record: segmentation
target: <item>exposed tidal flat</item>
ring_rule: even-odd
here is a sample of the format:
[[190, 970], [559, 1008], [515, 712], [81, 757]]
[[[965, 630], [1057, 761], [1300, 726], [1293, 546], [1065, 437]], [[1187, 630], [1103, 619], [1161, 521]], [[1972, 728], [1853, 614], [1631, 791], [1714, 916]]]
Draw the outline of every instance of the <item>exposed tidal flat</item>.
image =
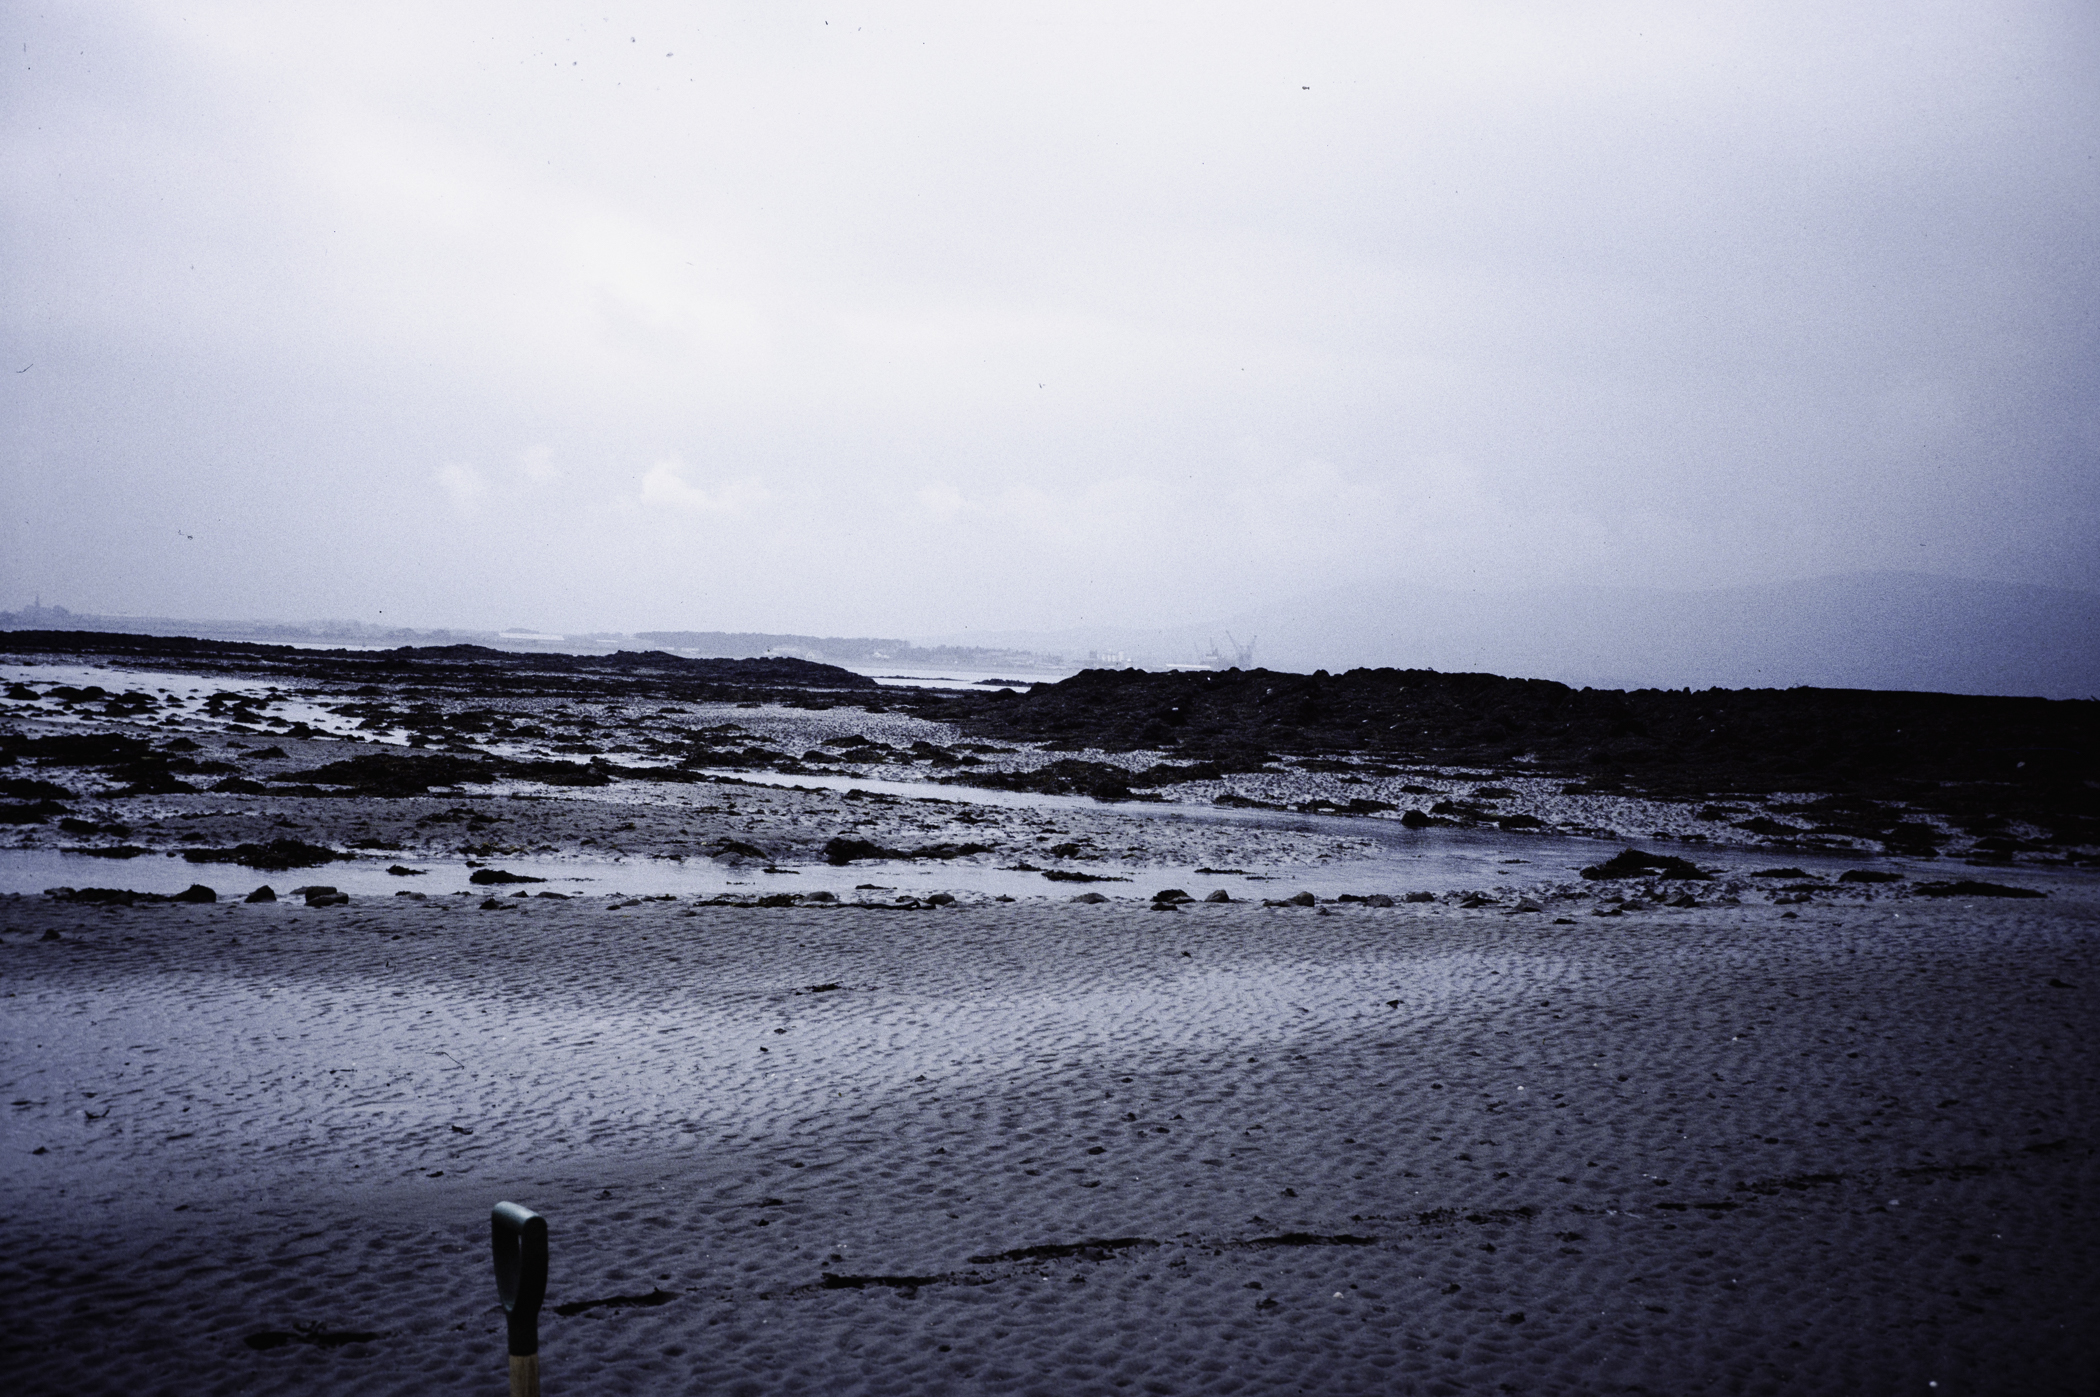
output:
[[[1022, 741], [841, 688], [670, 694], [588, 682], [553, 696], [498, 686], [222, 672], [129, 668], [97, 698], [25, 656], [7, 714], [19, 821], [10, 858], [84, 870], [69, 898], [24, 883], [0, 901], [0, 1279], [11, 1387], [31, 1392], [496, 1390], [505, 1364], [487, 1243], [489, 1205], [514, 1198], [549, 1218], [554, 1265], [541, 1346], [550, 1391], [963, 1392], [2081, 1392], [2100, 1362], [2091, 1317], [2099, 897], [2081, 845], [2008, 819], [2009, 851], [1926, 805], [1895, 808], [1890, 822], [1935, 830], [1937, 849], [1812, 830], [1799, 814], [1833, 790], [1667, 792], [1526, 767], [1317, 753], [1163, 785], [1156, 804], [1056, 791], [1058, 763], [1199, 767], [1203, 753]], [[942, 775], [1044, 778], [935, 789]], [[197, 882], [217, 901], [164, 900]]]

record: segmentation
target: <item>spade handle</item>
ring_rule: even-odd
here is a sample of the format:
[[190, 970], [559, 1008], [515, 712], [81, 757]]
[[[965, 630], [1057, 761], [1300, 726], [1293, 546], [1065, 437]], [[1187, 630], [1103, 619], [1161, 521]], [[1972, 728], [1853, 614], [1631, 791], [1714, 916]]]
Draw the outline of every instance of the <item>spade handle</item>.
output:
[[540, 1397], [537, 1320], [547, 1287], [548, 1259], [547, 1227], [544, 1218], [515, 1203], [499, 1202], [493, 1209], [491, 1225], [492, 1250], [499, 1298], [507, 1318], [511, 1397]]

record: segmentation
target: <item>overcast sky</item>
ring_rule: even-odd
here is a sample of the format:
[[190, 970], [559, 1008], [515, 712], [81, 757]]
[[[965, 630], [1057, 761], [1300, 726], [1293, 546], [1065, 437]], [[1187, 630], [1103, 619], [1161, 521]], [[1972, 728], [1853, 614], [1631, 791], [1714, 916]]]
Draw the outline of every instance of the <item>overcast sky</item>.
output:
[[876, 634], [1195, 620], [1326, 587], [1712, 586], [1883, 568], [2100, 590], [2100, 9], [2088, 3], [1519, 5], [182, 4], [6, 6], [4, 488], [0, 599], [110, 612], [588, 629], [692, 628]]

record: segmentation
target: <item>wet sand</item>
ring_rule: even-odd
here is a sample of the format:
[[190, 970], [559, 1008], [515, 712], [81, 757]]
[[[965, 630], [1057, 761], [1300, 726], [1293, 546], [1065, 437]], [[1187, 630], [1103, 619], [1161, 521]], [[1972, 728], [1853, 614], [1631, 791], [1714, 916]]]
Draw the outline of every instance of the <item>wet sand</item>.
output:
[[598, 898], [463, 905], [446, 899], [115, 908], [0, 900], [6, 1091], [0, 1237], [12, 1388], [31, 1392], [500, 1391], [505, 1359], [486, 1243], [488, 1206], [509, 1197], [549, 1217], [554, 1269], [541, 1343], [550, 1392], [2083, 1392], [2096, 1368], [2093, 1120], [2100, 1114], [2095, 897], [2068, 875], [2023, 902], [1886, 896], [1572, 916], [1447, 905], [1147, 908], [1041, 901], [918, 910], [740, 909]]

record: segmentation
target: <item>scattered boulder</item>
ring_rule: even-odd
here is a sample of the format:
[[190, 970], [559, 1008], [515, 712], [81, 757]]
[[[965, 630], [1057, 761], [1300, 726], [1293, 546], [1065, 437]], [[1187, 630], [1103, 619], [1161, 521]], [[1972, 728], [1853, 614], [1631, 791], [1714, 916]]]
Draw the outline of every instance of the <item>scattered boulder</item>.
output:
[[483, 886], [502, 884], [545, 883], [547, 879], [533, 876], [516, 874], [500, 869], [485, 868], [477, 870], [470, 875], [470, 883]]
[[906, 856], [898, 851], [861, 839], [838, 836], [829, 840], [823, 850], [826, 862], [834, 866], [842, 866], [858, 860], [901, 858]]
[[279, 783], [304, 783], [343, 788], [342, 794], [386, 798], [422, 795], [431, 787], [490, 783], [497, 775], [480, 761], [452, 756], [413, 757], [373, 754], [333, 762], [317, 768], [282, 773], [271, 778]]
[[1396, 808], [1393, 804], [1373, 799], [1355, 798], [1345, 801], [1338, 801], [1331, 798], [1323, 797], [1297, 803], [1293, 808], [1300, 813], [1314, 814], [1369, 815]]
[[0, 795], [23, 801], [62, 800], [74, 798], [74, 792], [59, 784], [39, 779], [18, 777], [0, 780]]
[[[1029, 772], [970, 772], [942, 778], [948, 783], [1014, 791], [1024, 791], [1056, 795], [1084, 795], [1106, 802], [1120, 802], [1140, 799], [1132, 793], [1132, 783], [1144, 780], [1120, 766], [1068, 758], [1055, 761]], [[1145, 799], [1161, 799], [1155, 795]]]
[[1588, 880], [1606, 880], [1653, 876], [1669, 879], [1710, 881], [1711, 876], [1686, 860], [1673, 856], [1651, 854], [1629, 848], [1603, 863], [1580, 869], [1580, 876]]
[[1928, 858], [1936, 856], [1943, 835], [1933, 825], [1914, 821], [1897, 824], [1880, 835], [1881, 844], [1888, 853]]
[[277, 895], [272, 887], [266, 884], [258, 887], [243, 900], [248, 903], [273, 903], [278, 900]]
[[1955, 897], [2041, 898], [2047, 896], [2045, 891], [1972, 880], [1917, 883], [1913, 889], [1918, 894], [1931, 897]]
[[1073, 903], [1095, 904], [1106, 903], [1109, 899], [1101, 893], [1089, 891], [1076, 895], [1070, 899]]
[[139, 763], [114, 770], [112, 774], [127, 781], [126, 785], [114, 794], [120, 796], [194, 794], [200, 789], [179, 779], [167, 765], [153, 763]]
[[974, 843], [927, 845], [908, 851], [893, 849], [860, 839], [838, 836], [827, 841], [823, 853], [826, 862], [834, 866], [841, 866], [861, 859], [928, 859], [947, 860], [994, 852], [994, 846]]
[[1879, 870], [1853, 869], [1840, 873], [1838, 881], [1844, 883], [1877, 884], [1903, 881], [1904, 875], [1895, 871]]
[[1208, 903], [1229, 903], [1233, 901], [1225, 889], [1220, 888], [1213, 891], [1202, 900]]
[[245, 843], [229, 848], [198, 848], [184, 851], [184, 860], [194, 863], [227, 863], [264, 870], [278, 870], [319, 866], [328, 862], [353, 859], [354, 855], [288, 838], [280, 838], [263, 844]]
[[55, 901], [98, 906], [132, 906], [139, 902], [165, 900], [164, 897], [121, 889], [57, 887], [45, 890], [45, 896]]
[[1160, 763], [1130, 776], [1128, 784], [1134, 787], [1154, 787], [1182, 782], [1222, 779], [1226, 773], [1217, 762], [1200, 762], [1191, 764]]
[[183, 892], [172, 895], [140, 892], [124, 889], [58, 887], [45, 890], [45, 896], [56, 901], [97, 906], [133, 906], [142, 904], [169, 903], [195, 904], [217, 902], [217, 896], [214, 890], [199, 884], [194, 884]]

